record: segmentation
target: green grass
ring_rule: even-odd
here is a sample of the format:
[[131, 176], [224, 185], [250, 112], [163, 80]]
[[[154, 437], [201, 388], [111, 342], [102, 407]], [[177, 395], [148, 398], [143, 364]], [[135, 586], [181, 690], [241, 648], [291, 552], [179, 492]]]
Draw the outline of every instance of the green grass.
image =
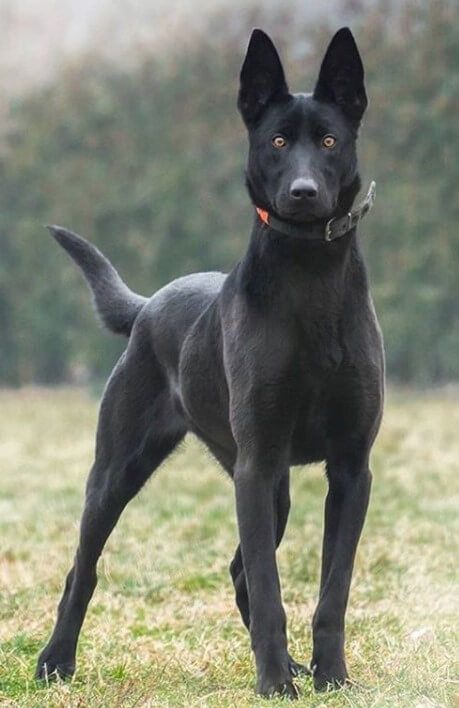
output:
[[[97, 404], [82, 392], [27, 390], [0, 394], [0, 705], [36, 707], [207, 706], [260, 706], [269, 704], [253, 695], [254, 669], [247, 636], [234, 605], [228, 565], [237, 542], [231, 483], [194, 439], [189, 438], [126, 510], [99, 563], [99, 583], [81, 635], [76, 676], [71, 683], [40, 687], [32, 679], [36, 657], [51, 631], [57, 604], [74, 549], [86, 475], [91, 462]], [[458, 684], [454, 676], [454, 657], [457, 644], [457, 571], [459, 440], [459, 403], [454, 397], [408, 394], [389, 395], [385, 421], [373, 455], [374, 486], [371, 505], [357, 559], [347, 623], [347, 655], [349, 671], [360, 686], [325, 695], [314, 694], [309, 678], [297, 681], [302, 694], [298, 706], [404, 706], [414, 708], [458, 704]], [[292, 655], [309, 660], [311, 649], [310, 621], [317, 593], [323, 505], [326, 484], [320, 466], [293, 471], [293, 509], [279, 558]], [[271, 705], [286, 705], [278, 699]]]

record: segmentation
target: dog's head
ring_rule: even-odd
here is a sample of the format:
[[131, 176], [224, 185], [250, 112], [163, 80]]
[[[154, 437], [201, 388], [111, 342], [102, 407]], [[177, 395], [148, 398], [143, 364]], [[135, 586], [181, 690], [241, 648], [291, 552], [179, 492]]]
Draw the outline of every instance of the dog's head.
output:
[[301, 223], [333, 216], [349, 198], [353, 199], [360, 185], [357, 170], [356, 141], [359, 124], [367, 105], [362, 62], [350, 29], [343, 28], [334, 35], [324, 57], [313, 94], [290, 94], [279, 56], [270, 38], [258, 28], [253, 31], [241, 71], [238, 106], [249, 133], [249, 154], [247, 168], [247, 183], [250, 195], [254, 203], [283, 219]]

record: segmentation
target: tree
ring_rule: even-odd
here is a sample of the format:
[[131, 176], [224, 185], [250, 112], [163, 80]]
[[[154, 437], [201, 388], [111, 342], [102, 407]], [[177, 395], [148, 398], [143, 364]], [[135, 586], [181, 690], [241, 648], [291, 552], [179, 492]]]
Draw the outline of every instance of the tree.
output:
[[[126, 71], [92, 54], [62, 68], [54, 83], [20, 100], [12, 109], [0, 167], [0, 315], [2, 324], [0, 378], [3, 383], [57, 382], [71, 379], [78, 364], [94, 379], [104, 378], [123, 343], [99, 333], [80, 274], [41, 228], [47, 222], [61, 223], [87, 236], [105, 251], [132, 287], [147, 295], [175, 276], [201, 269], [228, 269], [244, 251], [253, 215], [243, 184], [245, 133], [235, 111], [238, 71], [251, 26], [263, 23], [280, 44], [293, 90], [311, 87], [332, 29], [324, 24], [313, 33], [281, 6], [262, 18], [252, 9], [235, 24], [229, 8], [211, 17], [209, 27], [169, 54], [167, 62], [145, 55]], [[362, 130], [361, 159], [364, 175], [376, 178], [378, 195], [374, 211], [362, 227], [376, 303], [385, 334], [389, 375], [410, 383], [435, 383], [459, 377], [458, 251], [454, 239], [459, 214], [457, 145], [459, 104], [459, 5], [448, 1], [407, 3], [391, 14], [383, 1], [365, 10], [355, 4], [353, 25], [365, 61], [370, 107]]]

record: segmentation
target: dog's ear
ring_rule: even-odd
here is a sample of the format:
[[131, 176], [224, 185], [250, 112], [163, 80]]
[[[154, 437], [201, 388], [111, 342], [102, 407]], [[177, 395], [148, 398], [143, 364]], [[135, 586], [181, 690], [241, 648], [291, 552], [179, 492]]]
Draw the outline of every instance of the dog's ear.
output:
[[354, 39], [350, 29], [346, 27], [339, 30], [332, 39], [322, 62], [318, 80], [313, 95], [317, 101], [330, 102], [337, 104], [343, 112], [354, 124], [358, 125], [367, 106], [367, 98], [364, 83], [364, 68]]
[[240, 74], [240, 87], [238, 99], [238, 108], [247, 126], [251, 125], [257, 121], [269, 103], [288, 96], [288, 87], [285, 80], [283, 68], [277, 51], [268, 35], [259, 29], [254, 29], [250, 39], [245, 59]]

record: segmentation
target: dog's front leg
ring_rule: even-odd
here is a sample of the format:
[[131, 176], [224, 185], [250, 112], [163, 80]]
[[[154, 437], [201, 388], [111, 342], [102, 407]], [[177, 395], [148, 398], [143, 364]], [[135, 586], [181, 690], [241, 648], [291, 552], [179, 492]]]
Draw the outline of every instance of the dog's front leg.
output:
[[297, 692], [291, 680], [291, 675], [288, 662], [285, 613], [282, 606], [279, 579], [275, 555], [276, 544], [275, 531], [274, 487], [285, 470], [275, 459], [263, 459], [252, 450], [249, 454], [243, 452], [239, 454], [234, 474], [237, 514], [243, 562], [246, 575], [250, 612], [250, 631], [252, 648], [255, 655], [257, 670], [257, 692], [264, 696], [283, 694], [296, 698]]
[[368, 451], [351, 454], [340, 445], [336, 445], [326, 462], [329, 487], [325, 508], [324, 540], [323, 545], [321, 582], [319, 602], [313, 618], [313, 652], [312, 665], [315, 689], [319, 690], [341, 686], [348, 680], [344, 654], [344, 641], [345, 615], [356, 550], [365, 518], [369, 500], [371, 484], [371, 473], [368, 467]]
[[280, 585], [276, 561], [277, 509], [274, 504], [282, 478], [286, 478], [290, 464], [290, 449], [297, 399], [290, 383], [296, 362], [282, 328], [276, 329], [276, 320], [254, 312], [240, 295], [231, 299], [224, 314], [224, 357], [229, 393], [229, 419], [237, 451], [234, 473], [236, 504], [242, 559], [247, 586], [251, 643], [255, 656], [257, 671], [257, 692], [264, 696], [280, 694], [296, 697], [297, 691], [292, 681], [287, 650], [286, 619], [281, 600]]

